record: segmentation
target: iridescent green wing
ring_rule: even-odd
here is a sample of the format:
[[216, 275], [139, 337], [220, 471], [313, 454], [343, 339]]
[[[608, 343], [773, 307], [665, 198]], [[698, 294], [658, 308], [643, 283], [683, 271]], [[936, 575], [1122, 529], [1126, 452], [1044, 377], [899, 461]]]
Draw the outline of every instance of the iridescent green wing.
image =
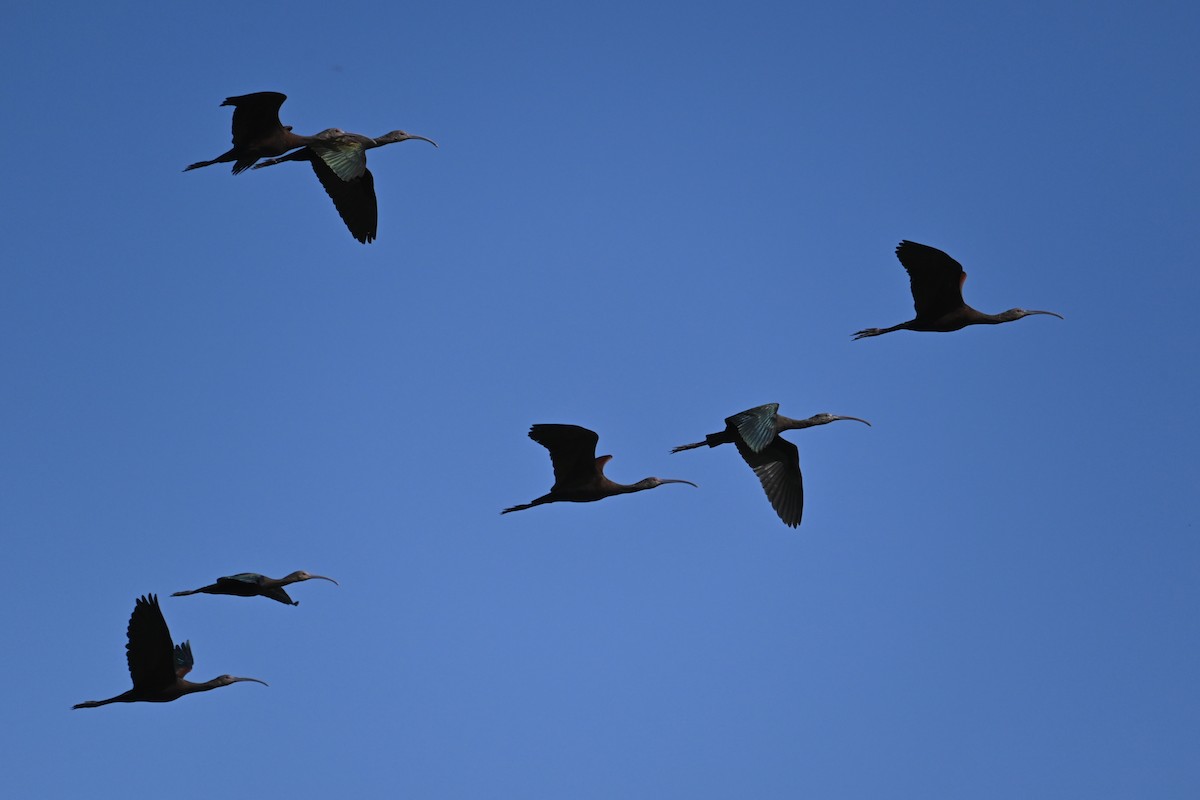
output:
[[726, 418], [726, 424], [737, 431], [743, 442], [755, 453], [761, 452], [776, 437], [776, 419], [779, 403], [771, 403], [744, 411]]
[[353, 134], [343, 134], [316, 145], [311, 146], [324, 163], [343, 181], [351, 181], [361, 177], [366, 170], [365, 144], [372, 142], [369, 138]]

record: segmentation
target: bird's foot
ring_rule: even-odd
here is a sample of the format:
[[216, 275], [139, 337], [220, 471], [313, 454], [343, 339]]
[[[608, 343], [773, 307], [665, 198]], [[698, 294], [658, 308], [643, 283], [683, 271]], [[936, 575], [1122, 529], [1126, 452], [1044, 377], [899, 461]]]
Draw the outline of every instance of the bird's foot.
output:
[[883, 329], [873, 328], [861, 330], [853, 334], [853, 340], [857, 340], [869, 337], [877, 336], [885, 332]]

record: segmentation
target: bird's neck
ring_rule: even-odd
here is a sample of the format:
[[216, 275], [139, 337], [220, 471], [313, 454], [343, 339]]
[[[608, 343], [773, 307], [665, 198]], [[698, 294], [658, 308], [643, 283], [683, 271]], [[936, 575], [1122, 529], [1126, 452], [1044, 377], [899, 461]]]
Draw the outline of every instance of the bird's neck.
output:
[[208, 691], [219, 687], [223, 685], [217, 677], [213, 679], [205, 682], [196, 683], [183, 679], [179, 679], [180, 695]]

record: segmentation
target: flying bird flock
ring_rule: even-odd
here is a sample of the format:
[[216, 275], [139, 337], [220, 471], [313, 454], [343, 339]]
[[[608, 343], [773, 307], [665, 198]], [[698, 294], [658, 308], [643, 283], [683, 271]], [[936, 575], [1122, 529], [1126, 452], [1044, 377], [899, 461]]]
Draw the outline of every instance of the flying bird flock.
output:
[[[212, 160], [192, 163], [184, 171], [231, 162], [233, 175], [289, 161], [308, 162], [352, 236], [362, 244], [373, 242], [378, 232], [378, 211], [373, 177], [366, 164], [366, 151], [394, 143], [416, 139], [438, 146], [432, 139], [398, 130], [373, 138], [331, 127], [310, 136], [297, 135], [280, 121], [279, 111], [287, 96], [274, 91], [228, 97], [221, 105], [233, 107], [232, 148]], [[797, 445], [781, 436], [785, 431], [806, 429], [838, 421], [870, 422], [858, 417], [820, 413], [803, 420], [780, 416], [778, 403], [768, 403], [725, 417], [725, 427], [700, 441], [675, 447], [671, 453], [732, 443], [758, 480], [773, 510], [784, 525], [795, 528], [801, 524], [805, 499]], [[184, 679], [194, 665], [190, 643], [174, 644], [155, 594], [138, 597], [128, 624], [126, 654], [133, 688], [110, 699], [77, 703], [74, 708], [92, 708], [112, 703], [165, 702], [239, 682], [265, 683], [257, 679], [225, 675], [197, 684]], [[970, 325], [999, 324], [1034, 315], [1062, 316], [1054, 312], [1015, 308], [996, 314], [985, 314], [965, 304], [961, 292], [967, 275], [956, 260], [935, 247], [904, 240], [896, 247], [896, 256], [908, 274], [916, 317], [888, 328], [866, 328], [852, 335], [855, 340], [897, 331], [954, 332]], [[533, 424], [527, 435], [549, 452], [555, 482], [548, 492], [528, 502], [503, 509], [501, 515], [555, 502], [585, 503], [673, 484], [697, 485], [684, 479], [648, 477], [631, 484], [616, 483], [603, 472], [612, 455], [597, 456], [598, 433], [576, 424]], [[296, 607], [285, 586], [314, 579], [338, 583], [331, 578], [298, 570], [276, 580], [257, 573], [236, 573], [196, 589], [176, 591], [172, 597], [206, 594], [267, 598]]]

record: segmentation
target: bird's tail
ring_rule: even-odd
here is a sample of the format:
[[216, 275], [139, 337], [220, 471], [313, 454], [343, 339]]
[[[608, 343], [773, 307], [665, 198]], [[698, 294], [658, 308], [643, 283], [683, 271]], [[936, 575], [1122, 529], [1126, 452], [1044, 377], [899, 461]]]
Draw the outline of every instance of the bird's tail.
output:
[[87, 701], [76, 704], [72, 706], [72, 709], [91, 708], [99, 707], [110, 703], [115, 702], [115, 698], [99, 701]]
[[683, 445], [672, 449], [672, 453], [700, 447], [706, 445], [711, 448], [716, 447], [722, 444], [733, 442], [734, 440], [730, 435], [728, 431], [721, 431], [716, 433], [708, 434], [704, 441]]

